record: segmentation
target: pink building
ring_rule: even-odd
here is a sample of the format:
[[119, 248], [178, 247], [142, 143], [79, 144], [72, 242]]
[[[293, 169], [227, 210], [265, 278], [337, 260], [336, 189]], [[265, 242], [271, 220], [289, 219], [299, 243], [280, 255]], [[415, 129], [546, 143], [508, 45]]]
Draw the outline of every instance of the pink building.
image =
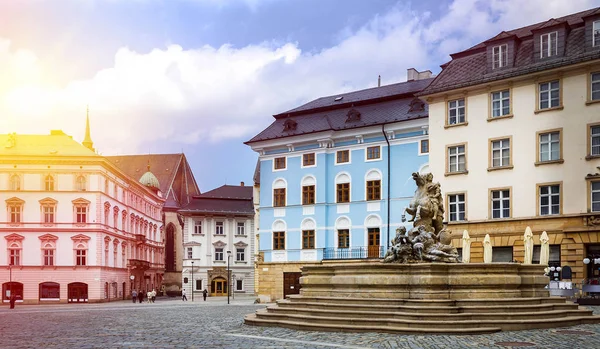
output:
[[2, 301], [7, 304], [11, 292], [17, 296], [17, 301], [30, 304], [80, 302], [102, 302], [130, 297], [132, 286], [143, 291], [161, 288], [164, 271], [164, 241], [162, 225], [162, 208], [164, 203], [157, 178], [149, 170], [139, 178], [131, 178], [104, 157], [95, 153], [89, 134], [89, 120], [85, 140], [80, 144], [61, 131], [51, 131], [50, 135], [34, 135], [0, 134], [0, 282], [2, 286]]

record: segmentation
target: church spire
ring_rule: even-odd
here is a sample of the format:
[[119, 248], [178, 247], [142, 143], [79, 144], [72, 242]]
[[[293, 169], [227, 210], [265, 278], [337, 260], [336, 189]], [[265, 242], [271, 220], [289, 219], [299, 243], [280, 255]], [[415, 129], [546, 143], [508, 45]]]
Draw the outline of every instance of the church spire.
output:
[[89, 114], [89, 106], [88, 104], [86, 111], [86, 124], [85, 137], [82, 143], [85, 147], [95, 152], [95, 150], [93, 147], [93, 142], [91, 139], [90, 133]]

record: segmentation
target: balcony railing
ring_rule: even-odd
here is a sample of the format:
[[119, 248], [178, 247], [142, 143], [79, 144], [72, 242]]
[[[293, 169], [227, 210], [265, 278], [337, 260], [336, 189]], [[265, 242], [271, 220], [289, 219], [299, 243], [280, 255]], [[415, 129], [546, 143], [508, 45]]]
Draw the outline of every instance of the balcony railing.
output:
[[144, 244], [146, 241], [146, 236], [142, 234], [135, 234], [135, 238], [137, 243], [140, 244]]
[[148, 270], [150, 267], [150, 262], [144, 260], [130, 259], [128, 261], [129, 267], [133, 268], [131, 269]]
[[383, 246], [357, 246], [359, 247], [341, 248], [324, 248], [323, 260], [332, 260], [355, 259], [370, 259], [368, 258], [376, 259], [383, 258], [386, 252], [386, 248]]

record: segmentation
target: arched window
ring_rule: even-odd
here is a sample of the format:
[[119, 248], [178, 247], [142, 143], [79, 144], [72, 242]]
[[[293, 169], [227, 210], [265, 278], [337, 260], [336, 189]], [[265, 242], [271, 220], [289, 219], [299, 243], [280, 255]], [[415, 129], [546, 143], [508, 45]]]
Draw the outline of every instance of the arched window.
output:
[[310, 218], [307, 218], [302, 221], [301, 225], [302, 237], [302, 249], [316, 249], [316, 223], [314, 219]]
[[87, 246], [81, 243], [77, 245], [75, 249], [76, 259], [76, 265], [79, 266], [83, 266], [87, 265]]
[[316, 180], [314, 176], [309, 176], [304, 177], [301, 182], [302, 192], [302, 205], [312, 205], [315, 203], [316, 187]]
[[273, 207], [282, 207], [286, 206], [286, 192], [287, 184], [285, 180], [283, 179], [278, 179], [274, 181], [273, 186]]
[[43, 265], [46, 266], [54, 266], [55, 264], [55, 247], [52, 243], [48, 242], [43, 245], [42, 249], [43, 255]]
[[46, 192], [47, 191], [54, 191], [55, 189], [55, 184], [54, 177], [51, 175], [46, 175], [45, 178], [44, 183]]
[[335, 179], [336, 189], [336, 203], [350, 203], [351, 199], [350, 185], [351, 181], [349, 174], [342, 172], [337, 175]]
[[379, 258], [383, 256], [384, 251], [382, 250], [380, 233], [381, 219], [378, 215], [373, 214], [368, 216], [365, 220], [365, 227], [367, 228], [367, 232], [366, 236], [368, 249], [368, 258]]
[[273, 231], [273, 245], [272, 249], [275, 250], [285, 250], [286, 243], [285, 239], [286, 233], [286, 224], [283, 220], [278, 220], [273, 223], [272, 227]]
[[77, 177], [76, 182], [76, 190], [79, 191], [86, 191], [86, 178], [82, 175], [81, 175]]
[[366, 195], [365, 199], [368, 201], [381, 200], [381, 181], [382, 175], [380, 171], [374, 169], [367, 172], [365, 176], [366, 188], [366, 192], [365, 190]]
[[21, 183], [19, 175], [18, 175], [15, 174], [10, 177], [10, 190], [16, 191], [20, 191], [21, 189]]
[[9, 265], [19, 266], [22, 262], [21, 258], [21, 254], [22, 248], [19, 242], [13, 242], [11, 243], [10, 243], [8, 248], [9, 260]]
[[349, 217], [342, 216], [337, 219], [335, 225], [336, 233], [335, 238], [336, 236], [336, 248], [350, 248], [350, 241], [351, 223]]

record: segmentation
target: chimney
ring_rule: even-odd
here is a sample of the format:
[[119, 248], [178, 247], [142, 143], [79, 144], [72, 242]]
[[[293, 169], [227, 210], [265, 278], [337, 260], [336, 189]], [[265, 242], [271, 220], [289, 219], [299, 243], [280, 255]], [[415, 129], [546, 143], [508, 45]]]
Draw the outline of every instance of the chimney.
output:
[[381, 75], [379, 75], [378, 78], [378, 87], [382, 86], [381, 85]]
[[240, 186], [244, 187], [245, 183], [242, 181], [241, 183], [240, 181]]
[[407, 68], [407, 81], [413, 81], [418, 80], [427, 79], [432, 77], [432, 72], [429, 70], [427, 70], [420, 72], [413, 68], [409, 68], [408, 70]]

